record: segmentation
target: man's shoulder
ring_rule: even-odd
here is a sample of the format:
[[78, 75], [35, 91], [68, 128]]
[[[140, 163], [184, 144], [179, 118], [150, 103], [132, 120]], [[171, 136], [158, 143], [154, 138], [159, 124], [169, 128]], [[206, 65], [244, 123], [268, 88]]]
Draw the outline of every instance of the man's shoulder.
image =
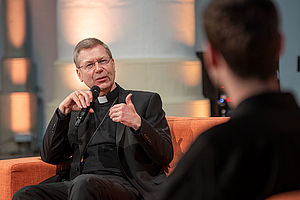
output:
[[131, 94], [136, 95], [149, 96], [156, 95], [161, 96], [156, 92], [152, 91], [140, 90], [130, 89], [126, 89], [119, 85], [118, 84], [119, 88], [119, 92], [122, 94], [129, 95], [127, 94], [133, 93]]
[[247, 129], [249, 126], [247, 122], [247, 120], [241, 119], [242, 120], [229, 119], [229, 121], [223, 123], [215, 126], [207, 130], [200, 135], [197, 139], [198, 140], [205, 140], [207, 144], [211, 146], [211, 145], [219, 149], [220, 148], [227, 148], [232, 147], [236, 145], [247, 138], [247, 139], [251, 140], [255, 140], [255, 136], [251, 137], [245, 136], [248, 135], [252, 136], [251, 135], [251, 133], [248, 133]]
[[153, 94], [157, 92], [142, 90], [128, 89], [123, 89], [124, 92], [130, 93], [145, 94]]
[[143, 95], [147, 96], [158, 95], [158, 93], [149, 91], [135, 90], [131, 90], [131, 92], [132, 94]]
[[158, 93], [150, 91], [138, 90], [125, 90], [123, 91], [126, 95], [131, 93], [131, 95], [132, 93], [134, 98], [134, 96], [139, 97], [147, 97], [156, 96], [160, 96]]

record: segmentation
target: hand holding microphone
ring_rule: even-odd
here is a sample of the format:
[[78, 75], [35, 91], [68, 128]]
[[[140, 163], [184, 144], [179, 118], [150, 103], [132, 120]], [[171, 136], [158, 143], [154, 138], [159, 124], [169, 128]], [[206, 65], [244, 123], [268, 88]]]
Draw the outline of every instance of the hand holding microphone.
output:
[[82, 121], [84, 121], [85, 118], [91, 107], [91, 103], [94, 102], [99, 95], [100, 93], [100, 89], [99, 87], [95, 85], [96, 86], [94, 86], [90, 89], [92, 93], [92, 102], [88, 104], [90, 105], [85, 108], [82, 108], [80, 112], [79, 113], [78, 117], [76, 118], [75, 127], [78, 127]]
[[73, 92], [63, 100], [59, 106], [60, 111], [64, 114], [68, 114], [69, 113], [73, 110], [80, 110], [79, 116], [76, 118], [81, 118], [79, 123], [78, 125], [83, 121], [88, 112], [92, 111], [90, 104], [92, 102], [98, 97], [100, 92], [100, 88], [98, 86], [94, 86], [89, 90], [91, 91], [75, 91]]

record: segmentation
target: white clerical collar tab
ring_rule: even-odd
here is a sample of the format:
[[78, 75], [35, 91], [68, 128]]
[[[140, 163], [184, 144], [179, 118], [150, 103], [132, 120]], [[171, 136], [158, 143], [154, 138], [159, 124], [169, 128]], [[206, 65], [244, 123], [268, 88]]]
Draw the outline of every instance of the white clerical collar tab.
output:
[[108, 101], [107, 97], [105, 96], [102, 96], [98, 97], [98, 100], [100, 104], [107, 103]]

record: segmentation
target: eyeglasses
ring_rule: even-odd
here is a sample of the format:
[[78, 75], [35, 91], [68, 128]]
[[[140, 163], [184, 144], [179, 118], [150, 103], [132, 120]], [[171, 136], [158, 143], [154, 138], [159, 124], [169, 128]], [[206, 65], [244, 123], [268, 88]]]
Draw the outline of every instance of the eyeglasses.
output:
[[102, 66], [104, 66], [108, 64], [111, 60], [112, 58], [107, 59], [105, 58], [106, 59], [101, 59], [94, 62], [89, 63], [85, 65], [79, 67], [80, 70], [81, 68], [87, 71], [89, 71], [95, 68], [96, 67], [96, 63], [97, 63]]

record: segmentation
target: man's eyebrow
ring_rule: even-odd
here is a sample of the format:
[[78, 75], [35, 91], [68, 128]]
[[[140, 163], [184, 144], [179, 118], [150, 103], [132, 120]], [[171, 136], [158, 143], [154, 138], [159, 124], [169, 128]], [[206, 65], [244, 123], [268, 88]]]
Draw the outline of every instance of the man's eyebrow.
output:
[[96, 61], [101, 60], [105, 58], [105, 56], [101, 56], [99, 57], [98, 57], [92, 60], [87, 60], [83, 61], [84, 64], [91, 63]]

